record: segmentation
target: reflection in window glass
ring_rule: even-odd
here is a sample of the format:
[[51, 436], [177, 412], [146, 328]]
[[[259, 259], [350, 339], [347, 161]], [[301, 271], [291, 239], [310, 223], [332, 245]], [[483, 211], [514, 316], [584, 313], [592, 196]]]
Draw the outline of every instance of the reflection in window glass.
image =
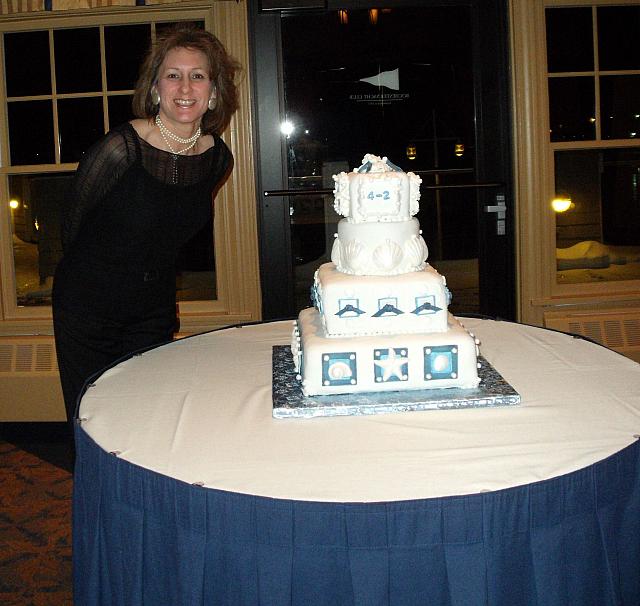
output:
[[53, 116], [52, 103], [49, 99], [41, 101], [18, 101], [8, 103], [9, 134], [11, 165], [47, 164], [55, 162], [55, 156], [53, 130]]
[[79, 28], [58, 30], [54, 31], [55, 70], [57, 90], [58, 94], [102, 91], [100, 43], [99, 28]]
[[[348, 24], [340, 24], [337, 11], [315, 16], [287, 16], [282, 21], [286, 114], [294, 129], [288, 138], [288, 172], [289, 176], [321, 175], [323, 160], [342, 160], [351, 168], [359, 166], [364, 154], [371, 152], [386, 155], [401, 168], [414, 171], [435, 168], [473, 166], [473, 156], [470, 147], [474, 137], [474, 116], [470, 43], [471, 33], [467, 8], [457, 7], [444, 10], [411, 8], [378, 14], [376, 25], [372, 27], [368, 10], [349, 11]], [[455, 143], [465, 144], [468, 154], [461, 156], [455, 155]], [[317, 40], [313, 48], [308, 48], [308, 39]], [[415, 155], [410, 159], [408, 147], [414, 148]]]
[[[475, 193], [426, 190], [427, 184], [461, 183], [475, 180], [475, 117], [471, 47], [472, 33], [469, 7], [457, 6], [444, 8], [426, 7], [384, 11], [350, 10], [342, 22], [337, 10], [315, 15], [284, 15], [281, 21], [285, 104], [283, 134], [286, 138], [288, 187], [294, 189], [334, 189], [332, 175], [358, 167], [366, 153], [382, 155], [404, 170], [417, 173], [424, 179], [419, 217], [429, 248], [429, 261], [446, 271], [447, 279], [457, 294], [455, 305], [465, 298], [463, 293], [472, 293], [464, 305], [466, 312], [478, 309], [477, 232]], [[309, 287], [319, 264], [330, 259], [338, 217], [334, 211], [332, 194], [289, 197], [294, 276], [297, 308], [309, 306]], [[466, 283], [456, 281], [463, 275]]]
[[60, 142], [60, 154], [61, 162], [66, 163], [77, 162], [85, 151], [104, 134], [102, 101], [102, 97], [92, 98], [62, 99], [58, 101], [58, 111]]
[[[8, 33], [4, 34], [5, 72], [6, 76], [7, 97], [23, 96], [44, 95], [51, 94], [51, 84], [49, 40], [47, 31]], [[25, 57], [29, 57], [28, 65], [25, 65]]]
[[437, 264], [437, 259], [456, 259], [473, 258], [478, 256], [477, 220], [477, 192], [473, 189], [429, 189], [430, 186], [439, 185], [443, 186], [470, 183], [474, 180], [473, 172], [452, 175], [442, 174], [422, 174], [422, 180], [420, 210], [417, 216], [423, 232], [423, 236], [429, 247], [429, 259]]
[[594, 77], [559, 77], [549, 79], [549, 104], [551, 141], [582, 141], [595, 139], [595, 100]]
[[72, 173], [59, 173], [54, 175], [15, 175], [9, 177], [9, 186], [17, 304], [23, 306], [51, 305], [51, 291], [55, 269], [62, 256], [60, 230], [67, 191], [71, 180]]
[[602, 76], [600, 80], [602, 124], [602, 139], [633, 138], [640, 137], [640, 76], [633, 75], [631, 76]]
[[557, 282], [562, 284], [640, 279], [640, 150], [636, 148], [622, 149], [561, 151], [555, 152], [555, 172], [556, 194], [572, 202], [565, 212], [556, 212]]
[[133, 90], [137, 81], [139, 68], [143, 60], [151, 39], [151, 29], [149, 24], [138, 24], [140, 25], [112, 26], [104, 27], [107, 86], [110, 91], [122, 90]]
[[594, 67], [593, 54], [592, 15], [591, 8], [561, 8], [547, 9], [545, 13], [546, 21], [547, 59], [549, 72], [569, 72], [592, 71]]
[[638, 43], [638, 34], [640, 30], [640, 6], [617, 6], [615, 7], [599, 7], [597, 11], [599, 58], [599, 66], [601, 70], [621, 70], [640, 69], [640, 47]]

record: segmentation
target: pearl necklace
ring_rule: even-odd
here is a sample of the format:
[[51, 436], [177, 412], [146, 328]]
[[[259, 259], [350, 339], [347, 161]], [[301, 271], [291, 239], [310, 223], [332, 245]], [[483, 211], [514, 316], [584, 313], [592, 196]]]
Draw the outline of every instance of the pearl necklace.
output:
[[[183, 138], [178, 136], [167, 128], [162, 121], [159, 114], [155, 117], [155, 123], [158, 127], [165, 144], [173, 155], [179, 155], [184, 154], [195, 146], [201, 135], [201, 130], [200, 125], [196, 130], [195, 134], [188, 138]], [[183, 145], [187, 145], [187, 147], [176, 151], [168, 140], [170, 139]]]

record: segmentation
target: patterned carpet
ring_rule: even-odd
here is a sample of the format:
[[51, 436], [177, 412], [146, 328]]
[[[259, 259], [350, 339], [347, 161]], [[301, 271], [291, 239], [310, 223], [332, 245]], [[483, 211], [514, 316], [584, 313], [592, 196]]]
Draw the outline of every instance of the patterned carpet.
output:
[[70, 606], [72, 602], [71, 534], [71, 496], [72, 490], [71, 457], [64, 429], [57, 424], [0, 424], [0, 605], [5, 606]]

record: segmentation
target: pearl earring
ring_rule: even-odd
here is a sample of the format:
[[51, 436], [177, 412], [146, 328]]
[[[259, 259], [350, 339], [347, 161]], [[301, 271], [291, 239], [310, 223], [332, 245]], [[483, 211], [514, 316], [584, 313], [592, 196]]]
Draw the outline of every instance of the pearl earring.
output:
[[215, 109], [217, 102], [217, 100], [215, 96], [213, 95], [209, 98], [208, 105], [208, 109], [212, 111]]
[[156, 87], [154, 86], [153, 86], [150, 91], [150, 96], [152, 104], [152, 105], [156, 106], [159, 105], [160, 101], [160, 96], [158, 91]]

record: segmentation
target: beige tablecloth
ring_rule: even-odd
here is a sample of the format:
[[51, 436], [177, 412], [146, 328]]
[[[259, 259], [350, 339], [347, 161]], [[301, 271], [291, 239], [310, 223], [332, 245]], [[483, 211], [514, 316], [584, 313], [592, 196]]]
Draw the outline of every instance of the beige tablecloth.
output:
[[366, 416], [295, 419], [272, 419], [271, 380], [271, 346], [290, 343], [291, 322], [277, 322], [227, 329], [180, 340], [132, 358], [105, 372], [85, 394], [79, 410], [83, 428], [103, 449], [136, 464], [185, 482], [236, 492], [289, 499], [341, 502], [395, 501], [491, 491], [547, 479], [583, 468], [616, 452], [633, 442], [640, 433], [640, 365], [596, 344], [553, 331], [506, 322], [462, 318], [463, 324], [481, 340], [481, 353], [521, 395], [521, 405], [513, 407], [411, 412]]

